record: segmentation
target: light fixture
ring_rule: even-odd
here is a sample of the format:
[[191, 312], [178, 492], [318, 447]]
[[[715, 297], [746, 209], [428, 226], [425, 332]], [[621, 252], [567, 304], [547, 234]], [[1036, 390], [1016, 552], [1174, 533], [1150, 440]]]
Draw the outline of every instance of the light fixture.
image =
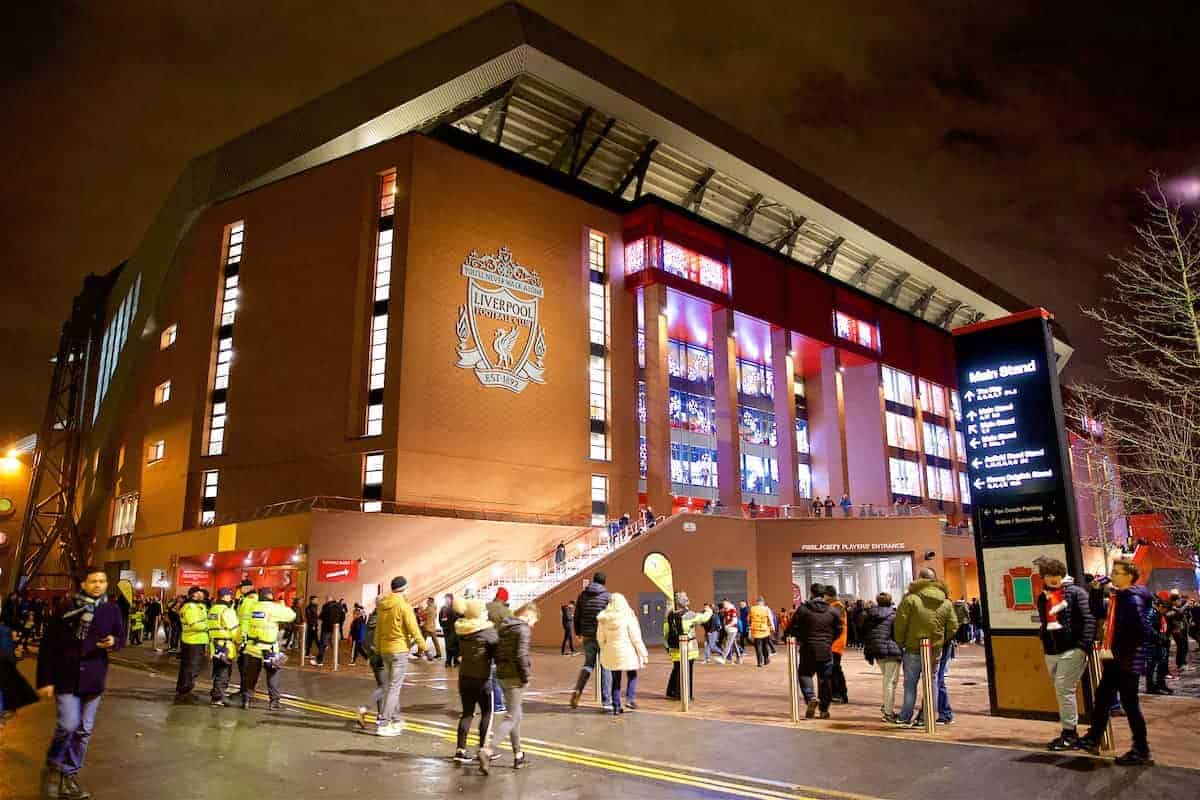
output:
[[137, 581], [135, 585], [135, 589], [141, 591], [144, 587], [144, 583], [141, 581]]

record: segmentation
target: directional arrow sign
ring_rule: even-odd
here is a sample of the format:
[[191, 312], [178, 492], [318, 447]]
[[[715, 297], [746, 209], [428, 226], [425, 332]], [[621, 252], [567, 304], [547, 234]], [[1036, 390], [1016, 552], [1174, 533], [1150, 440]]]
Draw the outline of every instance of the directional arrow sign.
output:
[[976, 489], [980, 489], [984, 486], [984, 481], [978, 478], [972, 483]]
[[978, 428], [976, 425], [968, 424], [967, 427], [967, 434], [974, 434], [978, 433]]
[[972, 460], [971, 465], [973, 468], [978, 469], [984, 462], [977, 458]]
[[966, 414], [967, 419], [972, 420], [976, 419], [977, 415], [974, 411], [968, 411]]
[[979, 443], [978, 439], [973, 438], [969, 440], [968, 444], [969, 444], [971, 448], [975, 448], [978, 447]]
[[976, 394], [971, 390], [969, 390], [964, 393], [963, 397], [969, 402], [974, 400]]

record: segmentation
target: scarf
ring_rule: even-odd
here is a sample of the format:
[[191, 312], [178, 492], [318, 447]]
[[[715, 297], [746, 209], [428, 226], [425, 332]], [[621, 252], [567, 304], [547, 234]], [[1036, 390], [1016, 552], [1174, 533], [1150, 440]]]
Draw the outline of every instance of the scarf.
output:
[[74, 608], [64, 613], [63, 618], [70, 626], [74, 627], [77, 639], [81, 641], [87, 638], [97, 606], [105, 602], [105, 597], [94, 598], [79, 591], [73, 598]]
[[1103, 649], [1111, 654], [1114, 637], [1116, 624], [1116, 613], [1118, 601], [1116, 592], [1109, 599], [1109, 607], [1106, 622], [1103, 646]]

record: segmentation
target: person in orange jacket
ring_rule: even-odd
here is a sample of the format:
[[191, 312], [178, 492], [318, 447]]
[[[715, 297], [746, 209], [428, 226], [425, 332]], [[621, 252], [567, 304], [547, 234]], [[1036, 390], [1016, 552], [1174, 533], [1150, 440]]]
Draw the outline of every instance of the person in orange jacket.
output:
[[846, 647], [848, 634], [848, 618], [846, 606], [838, 597], [837, 590], [834, 586], [825, 586], [825, 597], [831, 609], [840, 619], [842, 623], [841, 633], [832, 646], [833, 669], [832, 667], [832, 699], [834, 703], [844, 704], [848, 703], [848, 691], [845, 676], [841, 662]]

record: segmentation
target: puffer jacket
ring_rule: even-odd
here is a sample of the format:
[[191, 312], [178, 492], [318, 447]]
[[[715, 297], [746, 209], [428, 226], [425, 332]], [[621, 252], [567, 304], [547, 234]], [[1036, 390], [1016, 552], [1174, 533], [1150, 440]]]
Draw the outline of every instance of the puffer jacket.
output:
[[415, 613], [405, 597], [398, 593], [390, 593], [378, 599], [377, 608], [378, 614], [373, 644], [373, 649], [382, 656], [409, 652], [413, 646], [424, 641]]
[[598, 615], [596, 639], [600, 647], [600, 660], [602, 668], [621, 671], [640, 670], [648, 661], [648, 654], [643, 641], [638, 620], [624, 596], [618, 593], [612, 595], [608, 607]]
[[[1037, 596], [1037, 606], [1040, 622], [1040, 636], [1045, 654], [1055, 655], [1065, 653], [1073, 649], [1082, 649], [1086, 655], [1091, 653], [1096, 631], [1096, 621], [1091, 612], [1089, 593], [1083, 588], [1068, 583], [1063, 586], [1062, 609], [1047, 608], [1049, 597], [1044, 591]], [[1048, 627], [1049, 614], [1053, 611], [1056, 615], [1057, 626]]]
[[907, 593], [901, 602], [894, 623], [894, 639], [907, 653], [919, 653], [921, 638], [930, 638], [934, 650], [939, 650], [952, 640], [958, 626], [957, 618], [952, 605], [948, 598], [949, 592], [944, 584], [937, 580], [919, 579], [910, 583]]
[[901, 658], [903, 654], [901, 648], [894, 638], [894, 624], [897, 611], [894, 606], [875, 606], [865, 612], [862, 626], [864, 647], [864, 655], [869, 664], [877, 660]]
[[832, 660], [832, 648], [834, 643], [841, 635], [843, 628], [842, 620], [830, 607], [822, 597], [807, 601], [798, 607], [793, 615], [786, 635], [796, 638], [798, 662], [802, 674], [812, 674], [818, 664]]
[[458, 638], [460, 659], [459, 676], [487, 680], [491, 675], [491, 669], [495, 660], [498, 643], [498, 634], [493, 624], [488, 620], [486, 607], [482, 600], [456, 600], [454, 608], [464, 615], [455, 622], [455, 632]]
[[590, 582], [577, 599], [574, 623], [574, 630], [577, 636], [595, 638], [597, 629], [597, 617], [608, 605], [610, 598], [610, 594], [604, 585], [594, 582]]
[[529, 683], [531, 675], [530, 645], [531, 635], [530, 625], [518, 618], [510, 616], [502, 621], [498, 628], [498, 643], [495, 656], [497, 677], [503, 685], [524, 687]]
[[1116, 608], [1114, 616], [1114, 630], [1106, 634], [1106, 643], [1110, 645], [1113, 656], [1123, 670], [1141, 675], [1149, 674], [1150, 655], [1155, 643], [1157, 631], [1153, 630], [1149, 623], [1150, 612], [1153, 607], [1153, 596], [1144, 586], [1134, 585], [1115, 593]]
[[772, 622], [770, 609], [764, 605], [756, 605], [750, 607], [749, 618], [749, 634], [752, 639], [759, 639], [769, 637], [772, 631]]

